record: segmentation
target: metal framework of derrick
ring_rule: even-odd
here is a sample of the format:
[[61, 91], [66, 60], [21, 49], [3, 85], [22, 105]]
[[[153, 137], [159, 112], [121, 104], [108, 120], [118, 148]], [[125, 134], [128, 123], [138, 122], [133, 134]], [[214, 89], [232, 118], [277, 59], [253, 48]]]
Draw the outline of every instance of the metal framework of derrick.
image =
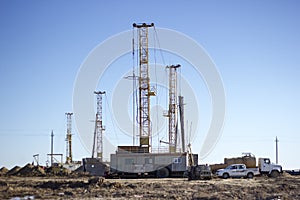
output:
[[149, 69], [149, 65], [148, 38], [148, 28], [154, 26], [154, 23], [148, 24], [145, 23], [139, 24], [134, 23], [132, 27], [137, 28], [138, 33], [139, 59], [139, 106], [138, 104], [139, 133], [140, 147], [146, 148], [146, 153], [151, 151], [151, 131], [150, 110], [150, 96], [154, 96], [155, 94], [150, 87]]
[[99, 158], [101, 162], [103, 159], [103, 135], [105, 128], [103, 125], [102, 116], [102, 95], [105, 94], [105, 91], [95, 91], [94, 93], [97, 97], [97, 109], [95, 123], [94, 137], [92, 154], [92, 158]]
[[176, 152], [178, 136], [177, 137], [178, 130], [177, 132], [178, 125], [178, 121], [177, 102], [177, 68], [181, 67], [179, 66], [181, 65], [172, 65], [167, 67], [169, 70], [169, 106], [168, 115], [167, 115], [169, 119], [169, 151], [170, 153], [174, 153]]
[[72, 135], [71, 131], [72, 125], [72, 117], [73, 113], [65, 113], [67, 117], [67, 126], [66, 143], [66, 163], [70, 164], [73, 160], [72, 159]]
[[185, 141], [184, 123], [184, 97], [182, 96], [178, 96], [179, 102], [179, 113], [180, 119], [181, 135], [181, 147], [183, 152], [187, 151], [186, 150]]

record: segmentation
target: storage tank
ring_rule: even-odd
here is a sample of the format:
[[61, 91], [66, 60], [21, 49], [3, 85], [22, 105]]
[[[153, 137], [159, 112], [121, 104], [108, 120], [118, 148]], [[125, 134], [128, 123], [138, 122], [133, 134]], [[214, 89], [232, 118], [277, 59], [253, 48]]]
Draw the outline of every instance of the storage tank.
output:
[[232, 158], [224, 158], [224, 162], [227, 166], [233, 164], [245, 164], [247, 168], [255, 168], [256, 166], [256, 159], [254, 155], [250, 153], [243, 153], [243, 156], [242, 157]]

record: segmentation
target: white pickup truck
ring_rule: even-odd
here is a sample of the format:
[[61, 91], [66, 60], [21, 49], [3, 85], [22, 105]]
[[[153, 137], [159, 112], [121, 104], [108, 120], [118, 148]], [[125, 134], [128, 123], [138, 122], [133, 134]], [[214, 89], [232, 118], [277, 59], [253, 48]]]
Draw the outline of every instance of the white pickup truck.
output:
[[246, 165], [244, 164], [234, 164], [230, 165], [224, 169], [218, 169], [216, 173], [218, 177], [222, 177], [225, 179], [229, 178], [230, 177], [239, 177], [237, 178], [243, 177], [248, 178], [252, 178], [255, 176], [260, 174], [259, 169], [257, 168], [246, 168]]

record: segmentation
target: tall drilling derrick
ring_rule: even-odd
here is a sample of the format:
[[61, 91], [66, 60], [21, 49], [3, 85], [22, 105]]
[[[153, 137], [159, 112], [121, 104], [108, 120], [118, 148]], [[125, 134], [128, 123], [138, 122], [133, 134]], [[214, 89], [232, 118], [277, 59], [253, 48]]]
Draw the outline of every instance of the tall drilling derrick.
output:
[[149, 67], [149, 63], [148, 59], [149, 55], [148, 50], [148, 28], [154, 26], [154, 23], [148, 24], [144, 23], [140, 24], [135, 24], [134, 22], [133, 27], [138, 29], [138, 35], [139, 41], [138, 39], [139, 51], [139, 103], [138, 107], [139, 111], [139, 127], [140, 147], [143, 147], [145, 149], [145, 153], [151, 152], [151, 131], [150, 110], [150, 96], [154, 96], [156, 94], [150, 89]]
[[103, 133], [105, 129], [104, 125], [103, 127], [102, 116], [102, 95], [105, 94], [105, 91], [101, 92], [102, 91], [95, 91], [94, 94], [96, 94], [97, 98], [97, 110], [95, 122], [95, 126], [94, 137], [92, 154], [92, 158], [94, 158], [96, 154], [96, 158], [99, 158], [101, 162], [103, 159]]
[[72, 118], [73, 113], [65, 113], [67, 117], [67, 126], [66, 143], [66, 163], [68, 163], [68, 164], [72, 162], [72, 136], [71, 132], [72, 122], [71, 116]]
[[181, 66], [179, 65], [172, 65], [167, 67], [169, 70], [169, 106], [168, 115], [167, 115], [169, 118], [169, 151], [170, 153], [174, 153], [176, 152], [177, 144], [177, 124], [178, 119], [177, 110], [177, 72], [176, 70]]

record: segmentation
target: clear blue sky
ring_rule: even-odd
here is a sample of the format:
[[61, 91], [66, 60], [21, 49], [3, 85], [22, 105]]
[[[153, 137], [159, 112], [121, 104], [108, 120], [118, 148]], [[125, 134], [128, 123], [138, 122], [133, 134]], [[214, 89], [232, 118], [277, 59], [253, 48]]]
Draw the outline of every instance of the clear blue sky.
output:
[[[23, 165], [33, 160], [31, 155], [39, 153], [43, 165], [47, 159], [46, 154], [50, 152], [50, 133], [53, 128], [55, 135], [55, 153], [65, 153], [65, 112], [72, 112], [72, 101], [73, 85], [80, 66], [91, 50], [110, 36], [126, 30], [130, 30], [133, 22], [153, 22], [159, 27], [172, 29], [188, 35], [204, 47], [215, 63], [222, 77], [226, 93], [226, 119], [221, 139], [212, 153], [202, 162], [213, 163], [222, 163], [224, 157], [239, 156], [243, 152], [251, 152], [258, 156], [268, 156], [275, 162], [275, 136], [279, 137], [279, 162], [286, 168], [300, 168], [300, 163], [296, 160], [300, 151], [297, 147], [300, 143], [300, 93], [300, 26], [299, 1], [274, 1], [268, 0], [240, 1], [236, 0], [218, 1], [149, 1], [29, 1], [1, 0], [0, 5], [0, 86], [1, 90], [0, 107], [0, 166], [12, 167], [16, 165]], [[74, 125], [74, 157], [78, 160], [89, 154], [81, 144]]]

